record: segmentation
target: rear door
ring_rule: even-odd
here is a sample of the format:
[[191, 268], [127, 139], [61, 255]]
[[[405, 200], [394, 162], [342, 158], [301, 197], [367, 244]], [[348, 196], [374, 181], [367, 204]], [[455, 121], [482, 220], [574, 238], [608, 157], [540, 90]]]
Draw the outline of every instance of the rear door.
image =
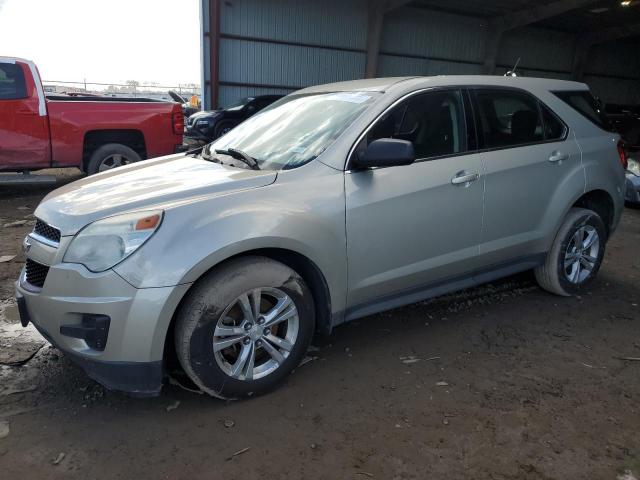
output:
[[[481, 262], [483, 267], [496, 267], [506, 263], [536, 261], [535, 255], [545, 251], [549, 231], [553, 229], [560, 213], [552, 210], [553, 199], [562, 189], [576, 191], [584, 189], [583, 174], [576, 175], [582, 168], [579, 147], [560, 118], [549, 108], [528, 92], [509, 88], [479, 88], [474, 90], [476, 116], [483, 150], [485, 189], [485, 216], [480, 247]], [[573, 185], [577, 181], [582, 181], [581, 185]]]
[[462, 91], [455, 90], [434, 90], [415, 94], [393, 108], [375, 123], [358, 145], [353, 155], [363, 152], [371, 141], [380, 138], [394, 138], [412, 141], [418, 159], [411, 165], [360, 171], [347, 171], [345, 175], [347, 244], [349, 296], [349, 316], [353, 317], [411, 301], [418, 301], [423, 290], [470, 275], [476, 265], [482, 221], [483, 187], [481, 156], [473, 152], [475, 135], [467, 129]]
[[0, 61], [0, 169], [9, 170], [32, 169], [48, 167], [50, 163], [50, 145], [48, 127], [44, 97], [40, 85], [35, 84], [34, 75], [35, 67], [19, 61]]

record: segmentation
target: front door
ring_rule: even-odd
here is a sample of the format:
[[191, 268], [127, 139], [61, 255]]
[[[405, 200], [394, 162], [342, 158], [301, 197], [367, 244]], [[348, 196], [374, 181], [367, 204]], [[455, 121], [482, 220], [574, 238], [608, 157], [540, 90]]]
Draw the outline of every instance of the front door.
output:
[[379, 138], [396, 138], [412, 141], [418, 159], [411, 165], [360, 171], [347, 171], [345, 175], [348, 276], [349, 289], [347, 319], [420, 299], [421, 292], [431, 287], [458, 280], [470, 279], [476, 265], [482, 224], [483, 202], [483, 185], [481, 157], [470, 152], [471, 127], [466, 120], [462, 91], [454, 90], [433, 90], [412, 96], [395, 107], [377, 121], [356, 149], [355, 155], [363, 151], [370, 142]]
[[39, 96], [30, 67], [22, 62], [0, 62], [0, 170], [24, 170], [50, 167], [50, 147], [47, 118], [44, 103], [44, 98]]

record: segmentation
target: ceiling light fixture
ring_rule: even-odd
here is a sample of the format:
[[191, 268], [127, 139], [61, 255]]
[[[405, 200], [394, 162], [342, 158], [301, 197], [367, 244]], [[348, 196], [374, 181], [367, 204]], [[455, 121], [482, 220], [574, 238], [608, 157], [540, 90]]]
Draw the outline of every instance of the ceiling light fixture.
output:
[[620, 4], [622, 5], [620, 6], [626, 7], [630, 6], [632, 2], [632, 0], [622, 0]]

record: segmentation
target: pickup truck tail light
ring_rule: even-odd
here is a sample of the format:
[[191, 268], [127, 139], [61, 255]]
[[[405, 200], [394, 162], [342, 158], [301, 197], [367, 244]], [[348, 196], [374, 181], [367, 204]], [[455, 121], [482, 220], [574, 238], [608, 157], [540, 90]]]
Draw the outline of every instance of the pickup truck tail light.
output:
[[172, 117], [173, 129], [173, 133], [181, 135], [184, 133], [184, 115], [181, 109], [173, 112]]
[[626, 169], [627, 171], [628, 163], [627, 153], [624, 147], [624, 144], [622, 140], [620, 140], [617, 145], [618, 152], [621, 164], [625, 171]]

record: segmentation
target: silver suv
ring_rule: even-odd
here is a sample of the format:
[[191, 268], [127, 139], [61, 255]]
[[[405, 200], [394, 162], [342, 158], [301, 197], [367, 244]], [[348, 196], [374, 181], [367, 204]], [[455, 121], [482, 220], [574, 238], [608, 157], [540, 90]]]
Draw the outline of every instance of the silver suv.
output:
[[625, 169], [617, 135], [609, 132], [598, 106], [584, 84], [542, 79], [465, 76], [434, 77], [372, 79], [307, 88], [283, 98], [201, 150], [145, 161], [83, 179], [50, 193], [36, 209], [37, 225], [24, 241], [28, 260], [17, 284], [17, 298], [24, 324], [31, 321], [49, 341], [78, 362], [90, 376], [110, 388], [145, 395], [158, 394], [168, 365], [173, 358], [201, 389], [217, 397], [234, 398], [260, 394], [278, 384], [299, 364], [315, 331], [327, 332], [344, 322], [533, 268], [543, 289], [562, 296], [579, 293], [597, 275], [607, 240], [617, 226], [624, 203]]

